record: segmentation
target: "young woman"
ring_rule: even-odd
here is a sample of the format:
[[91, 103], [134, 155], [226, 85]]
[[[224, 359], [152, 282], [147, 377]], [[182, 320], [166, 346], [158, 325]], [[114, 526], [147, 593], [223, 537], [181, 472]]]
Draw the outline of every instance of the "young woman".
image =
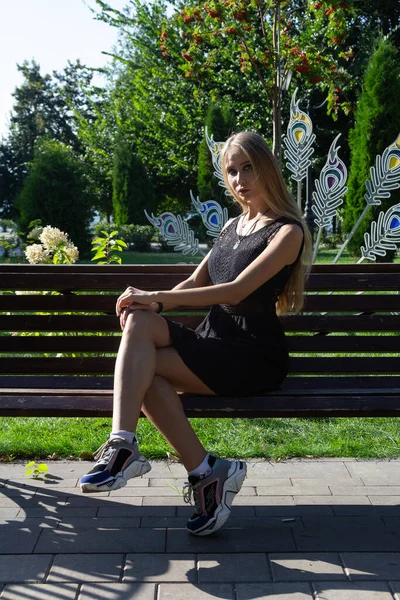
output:
[[[230, 137], [224, 146], [221, 163], [225, 181], [233, 197], [241, 206], [243, 214], [228, 221], [212, 249], [189, 278], [170, 291], [149, 292], [130, 287], [118, 298], [116, 309], [123, 333], [115, 367], [113, 424], [111, 435], [98, 454], [99, 460], [91, 471], [81, 479], [82, 492], [110, 491], [125, 486], [128, 479], [148, 472], [152, 467], [139, 451], [135, 432], [141, 409], [177, 452], [189, 473], [185, 500], [190, 501], [193, 495], [196, 511], [187, 524], [188, 531], [197, 535], [207, 535], [219, 529], [229, 516], [233, 497], [240, 489], [246, 474], [245, 462], [220, 459], [207, 453], [185, 416], [177, 391], [198, 394], [244, 396], [262, 394], [278, 388], [287, 375], [288, 354], [283, 330], [277, 315], [302, 309], [305, 278], [311, 251], [310, 236], [298, 207], [286, 189], [278, 164], [265, 141], [257, 133], [241, 132]], [[212, 307], [197, 329], [193, 330], [160, 315], [161, 310], [172, 310], [175, 306]]]

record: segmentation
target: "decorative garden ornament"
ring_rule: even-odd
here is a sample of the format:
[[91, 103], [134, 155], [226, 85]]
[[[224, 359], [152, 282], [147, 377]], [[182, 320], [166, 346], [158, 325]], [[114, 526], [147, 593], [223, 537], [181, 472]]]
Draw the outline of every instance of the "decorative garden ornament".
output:
[[313, 129], [312, 122], [308, 114], [300, 110], [299, 105], [299, 101], [295, 101], [298, 88], [296, 88], [291, 99], [290, 112], [290, 120], [287, 129], [287, 134], [283, 140], [283, 144], [285, 148], [284, 155], [287, 160], [286, 165], [288, 169], [292, 172], [291, 178], [297, 181], [297, 202], [300, 209], [301, 207], [302, 180], [306, 178], [308, 168], [311, 164], [310, 158], [314, 152], [312, 145], [317, 137], [313, 133]]
[[207, 125], [205, 131], [206, 142], [211, 154], [212, 162], [214, 169], [214, 174], [218, 180], [218, 184], [225, 189], [225, 195], [231, 195], [231, 194], [226, 185], [223, 175], [221, 165], [221, 151], [225, 143], [226, 142], [214, 142], [213, 135], [209, 136]]
[[193, 205], [200, 215], [203, 223], [205, 225], [207, 234], [212, 237], [217, 237], [228, 219], [228, 211], [226, 207], [222, 208], [218, 202], [214, 200], [210, 200], [203, 203], [200, 201], [199, 197], [195, 198], [191, 190], [190, 193], [191, 199]]
[[343, 202], [343, 197], [347, 190], [346, 184], [347, 178], [347, 170], [345, 165], [339, 157], [337, 152], [341, 148], [335, 146], [341, 134], [339, 134], [333, 142], [328, 153], [328, 157], [324, 167], [321, 171], [320, 176], [315, 182], [315, 190], [312, 197], [314, 203], [311, 207], [312, 212], [316, 215], [314, 221], [319, 228], [313, 254], [313, 263], [315, 262], [323, 229], [327, 229], [332, 222], [333, 217], [337, 215], [337, 209]]
[[396, 250], [398, 242], [400, 244], [400, 204], [396, 204], [385, 212], [383, 211], [379, 212], [378, 220], [371, 223], [370, 233], [364, 233], [364, 244], [366, 245], [361, 247], [362, 256], [359, 260], [357, 264], [361, 263], [365, 259], [376, 261], [376, 256], [385, 256], [387, 250]]
[[205, 255], [205, 253], [199, 246], [199, 240], [196, 238], [194, 233], [180, 215], [175, 216], [172, 212], [165, 212], [158, 216], [150, 215], [145, 211], [146, 217], [152, 225], [158, 229], [160, 235], [167, 240], [167, 245], [174, 247], [174, 251], [179, 252], [185, 255], [189, 254], [193, 255], [198, 254]]
[[400, 135], [398, 135], [396, 141], [387, 148], [385, 150], [383, 154], [376, 157], [376, 167], [372, 166], [370, 170], [371, 175], [370, 179], [366, 183], [367, 192], [364, 197], [367, 203], [363, 211], [346, 240], [340, 249], [333, 262], [336, 263], [352, 237], [360, 225], [366, 214], [371, 206], [381, 205], [381, 199], [390, 197], [391, 191], [400, 187]]

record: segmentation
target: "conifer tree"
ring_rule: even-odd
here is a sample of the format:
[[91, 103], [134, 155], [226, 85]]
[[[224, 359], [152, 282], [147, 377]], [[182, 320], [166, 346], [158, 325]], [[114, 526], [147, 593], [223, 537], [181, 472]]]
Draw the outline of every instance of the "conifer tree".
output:
[[20, 211], [20, 225], [27, 232], [31, 221], [40, 219], [44, 226], [56, 227], [67, 233], [74, 244], [78, 246], [81, 253], [89, 249], [88, 227], [92, 202], [91, 191], [86, 174], [85, 166], [82, 160], [74, 154], [70, 147], [58, 141], [42, 140], [37, 147], [27, 176], [24, 181], [23, 187], [16, 200], [17, 206]]
[[[232, 204], [224, 194], [224, 188], [218, 185], [218, 180], [214, 174], [211, 154], [204, 135], [203, 139], [199, 147], [198, 164], [197, 190], [201, 201], [214, 200], [218, 201], [221, 205], [230, 207]], [[206, 114], [205, 125], [208, 130], [208, 136], [212, 135], [215, 142], [225, 141], [232, 132], [233, 119], [228, 106], [211, 101]]]
[[142, 162], [135, 152], [133, 143], [120, 137], [115, 150], [114, 158], [113, 181], [113, 196], [114, 218], [117, 226], [125, 224], [148, 225], [148, 222], [144, 212], [145, 208], [150, 214], [155, 208], [153, 185]]
[[[370, 167], [375, 165], [376, 156], [382, 154], [386, 148], [394, 142], [400, 131], [400, 112], [399, 108], [400, 88], [400, 64], [398, 51], [389, 39], [381, 38], [378, 42], [375, 50], [371, 57], [365, 74], [364, 83], [357, 109], [354, 129], [350, 131], [349, 139], [350, 149], [350, 169], [346, 199], [344, 222], [345, 231], [350, 232], [365, 207], [366, 203], [364, 196], [366, 192], [365, 182], [370, 178]], [[349, 243], [350, 250], [356, 255], [360, 255], [360, 247], [364, 241], [364, 232], [369, 231], [371, 221], [377, 219], [379, 212], [385, 211], [391, 206], [400, 202], [400, 190], [394, 190], [389, 199], [383, 200], [381, 206], [371, 207], [363, 221]], [[387, 261], [392, 258], [388, 253], [383, 260]]]

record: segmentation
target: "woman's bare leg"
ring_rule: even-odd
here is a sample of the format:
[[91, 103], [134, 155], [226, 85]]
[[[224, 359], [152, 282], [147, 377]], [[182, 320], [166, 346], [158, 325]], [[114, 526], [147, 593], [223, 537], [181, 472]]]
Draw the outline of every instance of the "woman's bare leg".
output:
[[207, 453], [191, 426], [184, 412], [180, 398], [169, 382], [156, 374], [150, 387], [146, 393], [142, 409], [147, 418], [150, 420], [174, 449], [188, 472], [193, 470], [200, 465]]
[[116, 363], [113, 420], [113, 431], [126, 430], [135, 432], [141, 408], [180, 456], [185, 467], [189, 470], [196, 468], [204, 459], [206, 452], [191, 426], [183, 410], [181, 402], [175, 389], [195, 393], [214, 394], [185, 364], [173, 347], [166, 347], [171, 343], [168, 326], [164, 319], [153, 313], [142, 311], [135, 311], [128, 319], [124, 331]]

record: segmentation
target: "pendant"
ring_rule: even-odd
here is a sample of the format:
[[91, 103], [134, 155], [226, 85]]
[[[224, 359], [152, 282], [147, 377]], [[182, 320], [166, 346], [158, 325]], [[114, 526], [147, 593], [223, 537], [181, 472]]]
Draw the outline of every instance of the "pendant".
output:
[[240, 244], [241, 240], [239, 240], [234, 244], [233, 248], [234, 250], [237, 249]]

